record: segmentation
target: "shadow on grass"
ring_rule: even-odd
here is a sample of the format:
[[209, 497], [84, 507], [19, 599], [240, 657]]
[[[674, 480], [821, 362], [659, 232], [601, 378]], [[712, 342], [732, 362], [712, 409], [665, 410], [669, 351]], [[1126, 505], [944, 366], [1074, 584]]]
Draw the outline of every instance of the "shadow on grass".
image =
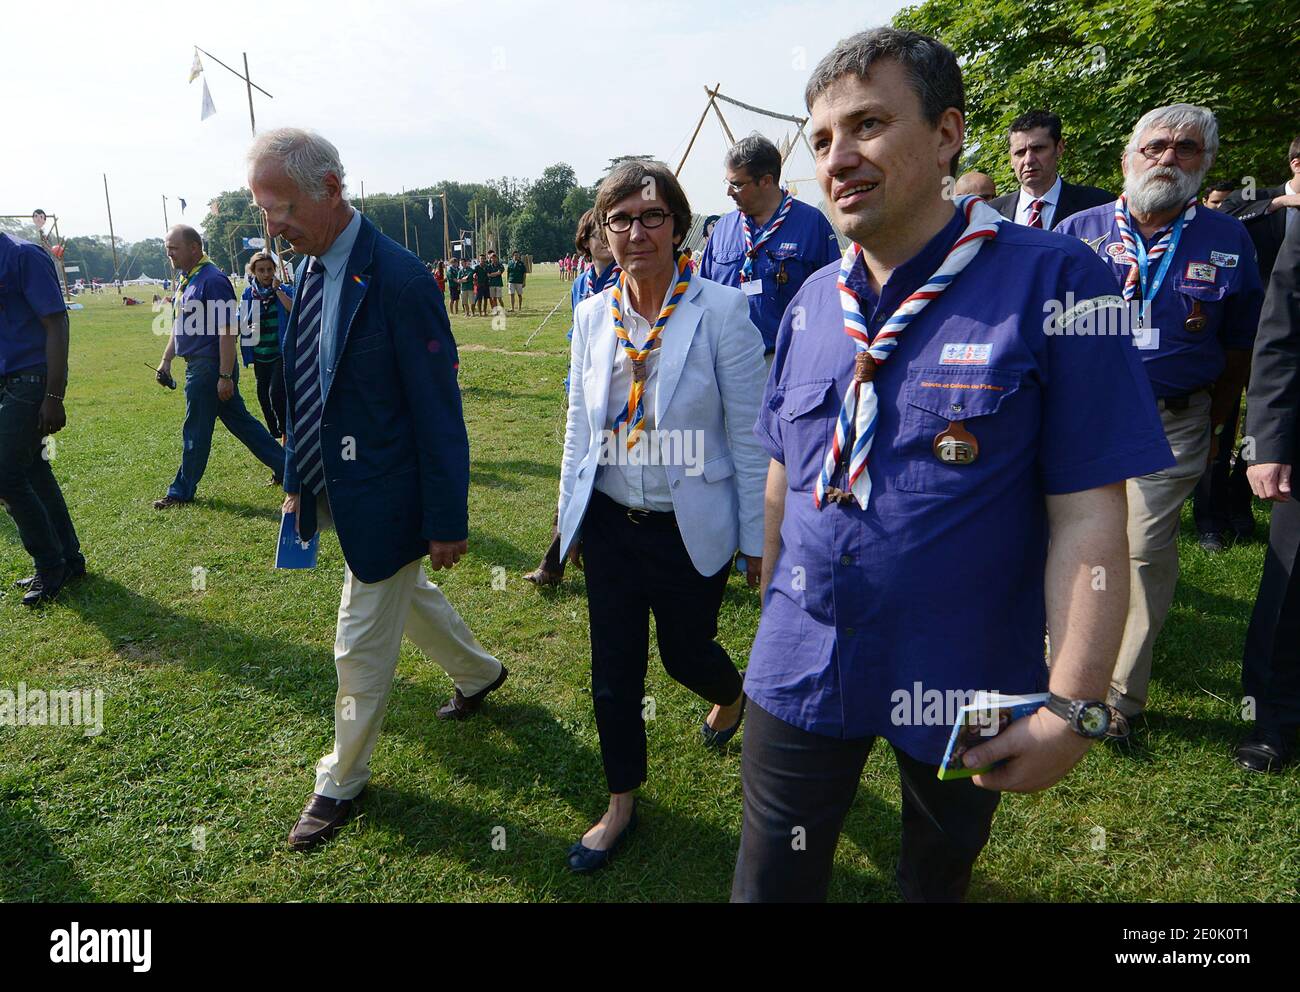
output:
[[23, 902], [94, 902], [98, 897], [79, 876], [36, 816], [11, 799], [0, 797], [0, 903]]
[[232, 502], [222, 498], [199, 498], [202, 505], [217, 511], [245, 519], [259, 519], [275, 521], [278, 525], [281, 518], [281, 507], [283, 492], [279, 487], [266, 486], [270, 501], [269, 505], [254, 506], [242, 503]]

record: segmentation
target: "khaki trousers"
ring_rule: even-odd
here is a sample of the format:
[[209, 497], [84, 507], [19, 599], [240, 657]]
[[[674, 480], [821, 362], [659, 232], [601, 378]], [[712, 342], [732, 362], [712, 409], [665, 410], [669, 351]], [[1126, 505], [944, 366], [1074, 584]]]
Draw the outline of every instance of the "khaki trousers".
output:
[[337, 622], [335, 657], [338, 685], [335, 707], [335, 749], [317, 763], [315, 793], [337, 799], [351, 799], [360, 793], [371, 775], [369, 763], [384, 717], [404, 633], [433, 661], [445, 670], [465, 696], [477, 693], [499, 678], [502, 664], [480, 646], [467, 626], [439, 589], [426, 578], [422, 559], [412, 562], [387, 579], [371, 584], [362, 583], [346, 568]]
[[1130, 718], [1142, 712], [1146, 706], [1153, 659], [1153, 648], [1173, 600], [1179, 572], [1177, 539], [1183, 503], [1192, 493], [1206, 467], [1210, 444], [1210, 395], [1206, 392], [1194, 393], [1185, 411], [1161, 410], [1164, 430], [1177, 464], [1168, 470], [1128, 480], [1127, 485], [1129, 554], [1130, 558], [1130, 604], [1124, 635], [1113, 675], [1109, 702]]

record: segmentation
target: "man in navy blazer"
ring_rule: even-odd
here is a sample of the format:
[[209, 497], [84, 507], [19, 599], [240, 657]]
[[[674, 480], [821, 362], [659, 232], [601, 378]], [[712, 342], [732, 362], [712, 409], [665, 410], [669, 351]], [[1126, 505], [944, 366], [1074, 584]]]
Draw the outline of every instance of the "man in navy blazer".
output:
[[249, 153], [249, 183], [256, 205], [265, 211], [270, 237], [285, 236], [301, 256], [295, 301], [283, 339], [288, 418], [284, 480], [286, 512], [296, 512], [299, 535], [305, 539], [332, 522], [347, 562], [334, 651], [339, 682], [335, 713], [335, 748], [318, 763], [315, 791], [288, 839], [299, 850], [329, 839], [347, 819], [370, 774], [369, 761], [380, 729], [404, 632], [453, 678], [456, 692], [437, 716], [461, 720], [507, 678], [504, 666], [484, 650], [421, 567], [426, 553], [435, 569], [452, 567], [467, 551], [468, 442], [457, 381], [457, 351], [436, 282], [418, 258], [388, 238], [350, 206], [344, 195], [344, 172], [336, 147], [315, 133], [285, 127], [259, 135]]

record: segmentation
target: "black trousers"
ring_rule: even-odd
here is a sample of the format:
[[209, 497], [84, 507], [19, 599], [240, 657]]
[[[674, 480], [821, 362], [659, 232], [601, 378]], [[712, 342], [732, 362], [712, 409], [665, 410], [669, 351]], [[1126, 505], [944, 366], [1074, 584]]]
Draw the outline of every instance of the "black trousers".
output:
[[1292, 735], [1300, 725], [1300, 576], [1296, 568], [1300, 547], [1300, 502], [1293, 496], [1288, 502], [1273, 503], [1270, 527], [1269, 545], [1257, 597], [1245, 642], [1242, 673], [1243, 694], [1256, 701], [1256, 720], [1260, 728]]
[[1233, 457], [1237, 450], [1236, 433], [1241, 404], [1239, 396], [1227, 419], [1220, 441], [1219, 452], [1203, 473], [1193, 493], [1193, 517], [1199, 534], [1221, 534], [1227, 531], [1235, 518], [1251, 517], [1252, 493], [1246, 474], [1246, 460], [1238, 454], [1234, 462]]
[[278, 358], [273, 362], [254, 361], [254, 370], [257, 387], [257, 395], [268, 430], [272, 436], [277, 438], [285, 436], [286, 414], [286, 389], [283, 373], [283, 358]]
[[[834, 851], [875, 738], [844, 740], [811, 733], [774, 717], [750, 700], [742, 749], [743, 825], [731, 896], [732, 902], [821, 902], [828, 897]], [[902, 841], [896, 878], [903, 897], [910, 902], [957, 902], [965, 898], [974, 863], [987, 842], [1000, 793], [979, 788], [967, 779], [944, 782], [937, 779], [937, 766], [926, 765], [894, 747], [902, 791]]]
[[649, 650], [649, 614], [654, 613], [660, 657], [669, 676], [712, 703], [726, 705], [737, 701], [743, 682], [726, 651], [715, 641], [718, 615], [727, 582], [730, 563], [713, 576], [702, 576], [691, 562], [672, 514], [653, 514], [635, 523], [622, 506], [595, 490], [583, 522], [582, 547], [591, 633], [593, 699], [607, 784], [611, 793], [628, 792], [643, 784], [647, 777], [646, 734], [642, 715]]

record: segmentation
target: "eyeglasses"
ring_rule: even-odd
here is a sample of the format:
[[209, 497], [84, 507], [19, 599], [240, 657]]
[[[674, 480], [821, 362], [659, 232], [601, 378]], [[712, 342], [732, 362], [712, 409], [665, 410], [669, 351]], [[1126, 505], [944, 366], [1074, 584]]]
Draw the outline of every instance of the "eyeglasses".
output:
[[1172, 143], [1165, 140], [1155, 140], [1136, 149], [1147, 159], [1153, 161], [1159, 161], [1169, 149], [1173, 148], [1177, 160], [1186, 161], [1195, 157], [1203, 151], [1204, 147], [1196, 142], [1189, 139], [1185, 139]]
[[724, 187], [727, 193], [732, 194], [737, 194], [746, 186], [756, 181], [752, 178], [741, 183], [733, 183], [729, 181], [724, 181]]
[[616, 214], [606, 218], [605, 225], [613, 233], [625, 233], [631, 230], [634, 223], [639, 220], [646, 230], [660, 228], [671, 216], [669, 212], [658, 209], [650, 209], [636, 216], [631, 216], [624, 214]]

